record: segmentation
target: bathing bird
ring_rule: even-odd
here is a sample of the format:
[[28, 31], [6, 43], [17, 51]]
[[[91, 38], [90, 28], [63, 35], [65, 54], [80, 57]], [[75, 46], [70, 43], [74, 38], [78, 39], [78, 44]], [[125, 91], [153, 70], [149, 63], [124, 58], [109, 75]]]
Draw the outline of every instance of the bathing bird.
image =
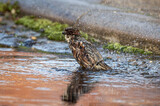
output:
[[69, 44], [69, 48], [71, 49], [73, 56], [80, 65], [83, 68], [81, 69], [97, 70], [109, 70], [112, 68], [110, 67], [106, 64], [105, 63], [101, 55], [94, 45], [92, 44], [88, 41], [82, 37], [81, 36], [80, 32], [77, 28], [69, 27], [67, 28], [61, 33], [65, 35], [65, 39], [68, 43]]

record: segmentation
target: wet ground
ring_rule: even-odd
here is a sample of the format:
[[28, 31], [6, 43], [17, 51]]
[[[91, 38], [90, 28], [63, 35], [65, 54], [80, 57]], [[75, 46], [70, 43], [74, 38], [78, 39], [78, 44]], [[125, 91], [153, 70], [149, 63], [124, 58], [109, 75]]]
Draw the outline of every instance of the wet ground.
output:
[[[0, 46], [0, 105], [8, 105], [6, 106], [15, 105], [34, 105], [50, 105], [54, 106], [61, 105], [92, 106], [121, 105], [160, 105], [160, 56], [147, 56], [127, 54], [118, 54], [114, 52], [101, 49], [101, 45], [97, 46], [99, 50], [104, 58], [106, 63], [113, 68], [113, 70], [107, 71], [102, 71], [94, 72], [80, 69], [78, 64], [72, 56], [70, 50], [65, 42], [58, 42], [50, 41], [44, 38], [41, 38], [39, 33], [31, 31], [27, 29], [22, 26], [17, 26], [11, 21], [2, 21], [6, 23], [0, 24], [0, 44], [4, 46]], [[37, 36], [37, 43], [32, 46], [28, 48], [24, 48], [24, 42], [31, 37], [29, 36]], [[17, 48], [10, 48], [15, 47]]]

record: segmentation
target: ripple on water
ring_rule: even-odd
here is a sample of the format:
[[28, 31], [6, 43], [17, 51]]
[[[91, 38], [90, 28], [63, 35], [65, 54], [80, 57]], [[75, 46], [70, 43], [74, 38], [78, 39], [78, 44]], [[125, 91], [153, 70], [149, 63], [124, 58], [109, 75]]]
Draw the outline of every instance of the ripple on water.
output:
[[38, 87], [33, 89], [38, 90], [49, 91], [52, 89], [50, 88], [42, 87]]
[[14, 49], [12, 48], [0, 48], [0, 51], [14, 51]]

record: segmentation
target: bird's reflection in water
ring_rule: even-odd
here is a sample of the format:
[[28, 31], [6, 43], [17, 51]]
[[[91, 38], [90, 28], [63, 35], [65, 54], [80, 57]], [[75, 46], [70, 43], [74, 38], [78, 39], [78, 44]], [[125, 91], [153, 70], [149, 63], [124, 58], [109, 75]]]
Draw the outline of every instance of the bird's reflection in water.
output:
[[79, 69], [72, 73], [72, 77], [70, 82], [71, 82], [68, 86], [66, 91], [65, 92], [62, 97], [62, 100], [65, 101], [72, 103], [76, 103], [80, 95], [81, 96], [83, 94], [87, 93], [93, 89], [94, 85], [96, 82], [91, 80], [93, 79], [93, 78], [91, 74], [93, 74], [93, 73], [87, 70], [83, 70], [79, 68]]

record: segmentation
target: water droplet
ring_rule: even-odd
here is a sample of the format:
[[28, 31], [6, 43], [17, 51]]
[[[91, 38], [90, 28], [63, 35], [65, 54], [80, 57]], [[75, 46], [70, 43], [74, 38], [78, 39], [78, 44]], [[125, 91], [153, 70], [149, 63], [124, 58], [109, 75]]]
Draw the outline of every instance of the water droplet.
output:
[[113, 13], [117, 13], [117, 11], [113, 11]]

